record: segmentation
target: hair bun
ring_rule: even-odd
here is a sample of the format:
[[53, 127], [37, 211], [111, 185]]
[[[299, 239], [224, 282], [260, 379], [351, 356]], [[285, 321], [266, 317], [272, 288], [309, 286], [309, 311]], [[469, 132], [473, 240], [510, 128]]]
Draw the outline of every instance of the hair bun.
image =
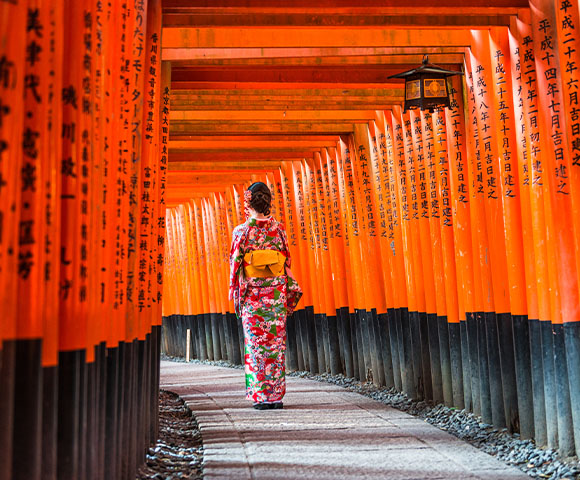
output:
[[271, 193], [267, 185], [262, 182], [257, 182], [249, 187], [249, 191], [251, 192], [251, 196], [250, 205], [253, 210], [266, 216], [270, 214], [271, 204]]

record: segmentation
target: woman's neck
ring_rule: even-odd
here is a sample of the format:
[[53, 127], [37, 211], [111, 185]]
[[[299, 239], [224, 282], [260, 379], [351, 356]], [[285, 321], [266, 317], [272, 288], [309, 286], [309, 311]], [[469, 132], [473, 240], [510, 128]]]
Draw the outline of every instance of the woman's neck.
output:
[[253, 218], [257, 220], [266, 220], [270, 218], [270, 216], [264, 216], [263, 214], [257, 213], [254, 216], [253, 214]]

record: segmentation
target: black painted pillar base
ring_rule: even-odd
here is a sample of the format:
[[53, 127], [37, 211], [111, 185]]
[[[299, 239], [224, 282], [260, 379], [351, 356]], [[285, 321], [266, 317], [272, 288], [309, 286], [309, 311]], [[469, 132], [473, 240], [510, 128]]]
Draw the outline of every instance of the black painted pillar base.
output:
[[348, 377], [354, 377], [355, 368], [354, 370], [353, 347], [350, 323], [350, 316], [348, 307], [341, 307], [337, 312], [337, 314], [340, 318], [340, 323], [342, 331], [343, 345], [343, 351], [345, 374]]
[[222, 359], [231, 362], [230, 341], [230, 337], [228, 329], [227, 320], [227, 313], [219, 313], [218, 316], [219, 327], [221, 343], [221, 351]]
[[191, 358], [199, 358], [199, 345], [197, 332], [196, 315], [185, 315], [186, 323], [186, 327], [190, 332], [190, 354]]
[[542, 351], [542, 334], [540, 321], [536, 319], [528, 320], [529, 332], [529, 343], [531, 366], [531, 376], [533, 400], [533, 413], [534, 437], [537, 444], [543, 446], [547, 445], [547, 437], [546, 414], [544, 390], [544, 377]]
[[353, 357], [356, 357], [355, 363], [356, 365], [355, 378], [362, 381], [366, 381], [366, 372], [364, 358], [364, 352], [360, 318], [358, 312], [350, 313], [351, 327], [351, 335], [353, 339]]
[[58, 454], [57, 465], [58, 476], [59, 480], [79, 480], [79, 446], [78, 442], [79, 436], [80, 419], [81, 377], [81, 363], [84, 356], [82, 351], [59, 352], [58, 421], [58, 429], [57, 450]]
[[331, 369], [330, 348], [330, 341], [329, 322], [327, 314], [321, 314], [321, 321], [323, 340], [323, 348], [324, 366], [325, 364], [324, 371], [330, 373]]
[[373, 373], [376, 374], [373, 370], [373, 354], [374, 346], [373, 348], [372, 321], [371, 313], [362, 309], [358, 311], [359, 320], [361, 328], [361, 334], [363, 349], [363, 355], [365, 370], [365, 380], [372, 381]]
[[0, 353], [0, 449], [3, 453], [4, 461], [0, 461], [0, 480], [11, 480], [12, 476], [12, 462], [7, 460], [12, 458], [12, 451], [14, 410], [14, 383], [15, 361], [15, 353], [16, 347], [14, 341], [4, 341]]
[[417, 391], [415, 378], [413, 352], [413, 344], [411, 336], [411, 325], [410, 312], [405, 308], [400, 308], [400, 321], [402, 345], [402, 352], [403, 354], [401, 363], [403, 390], [410, 398], [417, 399]]
[[108, 371], [107, 360], [107, 349], [106, 342], [103, 341], [99, 348], [100, 373], [99, 384], [100, 382], [99, 394], [100, 422], [98, 427], [99, 431], [99, 443], [98, 447], [99, 451], [99, 474], [101, 478], [105, 478], [105, 462], [106, 440], [106, 417], [107, 395], [107, 375]]
[[198, 314], [196, 319], [197, 325], [197, 329], [199, 337], [198, 342], [198, 346], [199, 358], [202, 360], [208, 360], [208, 350], [206, 336], [206, 327], [205, 316], [202, 314]]
[[580, 322], [568, 322], [563, 325], [566, 349], [568, 368], [568, 377], [570, 389], [571, 404], [572, 408], [573, 430], [575, 442], [576, 455], [580, 457]]
[[306, 306], [305, 309], [305, 313], [306, 329], [308, 349], [309, 367], [309, 371], [313, 373], [319, 373], [318, 356], [317, 346], [316, 339], [316, 323], [313, 306]]
[[432, 400], [437, 404], [444, 402], [441, 362], [441, 358], [438, 319], [436, 314], [427, 314], [427, 319], [430, 360], [430, 369], [432, 384]]
[[162, 354], [167, 355], [169, 355], [169, 349], [168, 338], [169, 334], [168, 329], [169, 329], [168, 322], [168, 317], [164, 316], [162, 317], [161, 344], [161, 350]]
[[361, 335], [363, 350], [364, 372], [365, 370], [364, 380], [369, 381], [373, 381], [373, 374], [376, 374], [376, 371], [373, 371], [373, 352], [374, 348], [373, 343], [372, 326], [372, 318], [369, 312], [362, 309], [357, 312], [361, 329]]
[[412, 353], [413, 375], [414, 373], [413, 381], [416, 394], [416, 399], [421, 400], [425, 399], [425, 380], [423, 368], [423, 361], [421, 343], [421, 324], [419, 312], [414, 311], [409, 313], [410, 334]]
[[302, 354], [303, 358], [304, 370], [311, 371], [311, 352], [309, 340], [310, 339], [309, 328], [309, 319], [306, 310], [302, 309], [299, 314], [300, 330], [300, 336], [302, 347]]
[[452, 380], [452, 402], [454, 406], [460, 409], [466, 408], [471, 409], [471, 394], [469, 374], [469, 366], [467, 328], [467, 322], [463, 321], [459, 323], [448, 323], [447, 328], [449, 335], [449, 349], [450, 365]]
[[[135, 429], [134, 433], [135, 441], [135, 463], [137, 469], [142, 462], [146, 451], [145, 447], [148, 443], [145, 437], [149, 420], [148, 416], [149, 408], [148, 383], [149, 381], [149, 363], [147, 360], [148, 352], [147, 337], [144, 339], [138, 339], [135, 345], [136, 361], [134, 369], [136, 378], [136, 394], [134, 402], [135, 408]], [[190, 316], [185, 316], [186, 325], [190, 329]]]
[[204, 313], [203, 316], [204, 320], [205, 332], [206, 347], [207, 355], [207, 359], [212, 360], [216, 360], [215, 355], [213, 339], [213, 335], [212, 322], [211, 315], [208, 313]]
[[152, 431], [151, 436], [153, 444], [159, 436], [159, 399], [160, 377], [160, 361], [161, 347], [160, 343], [161, 339], [161, 326], [154, 326], [152, 329], [154, 350], [152, 357], [152, 362], [154, 366], [154, 370], [155, 374], [154, 379], [154, 387], [152, 390], [152, 396], [153, 400], [152, 407], [154, 417], [154, 421], [152, 425]]
[[515, 359], [515, 368], [517, 387], [517, 395], [519, 418], [519, 431], [522, 439], [530, 439], [534, 438], [534, 414], [532, 382], [530, 344], [529, 324], [527, 316], [521, 315], [512, 315], [513, 335]]
[[228, 314], [230, 329], [230, 334], [231, 338], [233, 355], [232, 362], [237, 365], [242, 365], [243, 353], [240, 349], [240, 342], [238, 325], [238, 321], [237, 317], [235, 313], [230, 313]]
[[505, 421], [509, 432], [520, 431], [520, 414], [518, 406], [518, 396], [515, 357], [515, 347], [513, 331], [513, 319], [510, 313], [497, 314], [499, 338], [501, 367], [503, 387], [504, 403]]
[[334, 375], [342, 373], [341, 350], [340, 345], [338, 321], [337, 316], [327, 316], [328, 336], [329, 357], [330, 363], [330, 373]]
[[338, 336], [339, 362], [340, 361], [340, 373], [346, 375], [345, 352], [344, 326], [342, 317], [340, 314], [340, 310], [338, 307], [335, 311], [336, 324]]
[[[317, 368], [317, 355], [315, 348], [315, 341], [314, 344], [314, 351], [311, 345], [311, 340], [314, 336], [312, 332], [315, 330], [314, 318], [310, 319], [307, 310], [303, 309], [300, 316], [301, 332], [301, 337], [305, 370], [312, 372], [313, 368]], [[316, 355], [313, 359], [313, 351]]]
[[[407, 309], [402, 308], [394, 309], [394, 319], [397, 336], [399, 359], [399, 366], [401, 378], [401, 391], [405, 392], [407, 391], [408, 383], [407, 376], [408, 378], [407, 365], [405, 355], [408, 350], [405, 344], [406, 339], [404, 333], [402, 320], [404, 313], [407, 314]], [[409, 378], [413, 378], [411, 373]]]
[[286, 326], [286, 369], [289, 371], [298, 371], [298, 355], [296, 337], [296, 318], [293, 314], [287, 317]]
[[432, 371], [430, 353], [430, 345], [429, 334], [428, 317], [426, 312], [419, 312], [420, 343], [421, 347], [421, 359], [423, 378], [424, 398], [431, 400], [433, 399], [433, 390]]
[[220, 337], [220, 333], [219, 324], [221, 323], [219, 320], [219, 315], [215, 313], [211, 313], [209, 314], [211, 325], [211, 337], [213, 349], [213, 356], [212, 360], [222, 360], [221, 350], [221, 346], [222, 340]]
[[[134, 374], [135, 346], [133, 342], [125, 342], [121, 344], [122, 360], [121, 364], [124, 376], [120, 387], [122, 391], [122, 404], [121, 402], [122, 416], [120, 438], [122, 448], [119, 452], [121, 459], [121, 478], [134, 478], [134, 467], [133, 463], [134, 453], [133, 433], [134, 425]], [[180, 332], [182, 329], [182, 323], [180, 320]]]
[[370, 358], [370, 363], [372, 371], [372, 375], [373, 383], [382, 387], [385, 383], [384, 370], [382, 360], [382, 353], [380, 341], [378, 322], [378, 316], [375, 308], [370, 311], [365, 311], [365, 315], [367, 320], [367, 326], [369, 341], [368, 349]]
[[[441, 370], [441, 376], [443, 401], [446, 406], [454, 406], [453, 389], [453, 380], [451, 365], [451, 359], [449, 339], [449, 329], [447, 319], [445, 316], [437, 316], [437, 325], [439, 341], [439, 350]], [[460, 352], [460, 338], [457, 338], [459, 350], [457, 351]], [[460, 377], [458, 378], [462, 379], [462, 372], [460, 369], [459, 373]]]
[[379, 357], [382, 365], [384, 377], [384, 385], [389, 388], [394, 387], [395, 383], [394, 378], [395, 374], [393, 366], [393, 352], [392, 347], [393, 343], [390, 338], [390, 331], [389, 316], [388, 311], [384, 313], [378, 314], [376, 322], [377, 328], [377, 347], [380, 351]]
[[[575, 452], [574, 433], [572, 418], [572, 410], [570, 396], [567, 356], [564, 334], [564, 328], [562, 324], [553, 324], [554, 356], [556, 381], [558, 426], [558, 441], [559, 453], [564, 457], [572, 456]], [[578, 370], [578, 364], [574, 367]]]
[[479, 378], [480, 384], [479, 389], [480, 397], [481, 415], [483, 423], [492, 424], [493, 422], [491, 403], [491, 394], [489, 372], [489, 359], [487, 345], [487, 338], [486, 317], [484, 312], [476, 312], [478, 351], [478, 356]]
[[41, 475], [42, 451], [42, 402], [43, 382], [41, 362], [42, 348], [42, 342], [39, 338], [32, 340], [19, 340], [15, 341], [14, 404], [14, 418], [12, 468], [12, 479], [17, 480], [39, 480]]
[[[491, 418], [493, 425], [498, 428], [503, 428], [506, 426], [505, 417], [503, 388], [502, 384], [503, 370], [504, 366], [501, 361], [498, 327], [498, 319], [495, 313], [491, 312], [485, 312], [484, 317], [487, 349], [482, 350], [487, 359], [489, 378], [489, 382]], [[481, 368], [485, 370], [485, 363], [481, 363]], [[483, 378], [482, 373], [482, 369], [479, 376]], [[482, 405], [486, 404], [482, 400]], [[487, 423], [491, 422], [483, 420]]]
[[241, 360], [242, 366], [245, 362], [245, 337], [243, 325], [241, 320], [237, 321], [238, 334], [240, 345], [240, 350]]
[[233, 363], [233, 348], [231, 334], [231, 330], [228, 313], [223, 313], [225, 314], [221, 314], [221, 330], [223, 333], [222, 339], [224, 343], [222, 346], [222, 350], [224, 357], [228, 362]]
[[307, 366], [306, 357], [307, 353], [304, 349], [305, 342], [303, 340], [303, 322], [302, 318], [304, 314], [303, 308], [295, 311], [293, 315], [294, 322], [295, 326], [296, 336], [296, 348], [297, 358], [298, 370], [303, 371], [307, 371]]
[[[120, 393], [119, 389], [120, 375], [120, 354], [118, 346], [113, 348], [107, 348], [106, 355], [107, 380], [106, 384], [105, 427], [105, 477], [109, 480], [115, 480], [119, 479], [119, 457], [118, 453], [119, 445], [118, 433], [119, 429], [120, 405]], [[166, 336], [168, 331], [166, 323], [163, 328]]]
[[80, 371], [79, 408], [79, 425], [77, 441], [78, 443], [78, 451], [79, 457], [78, 461], [80, 478], [87, 478], [87, 416], [88, 412], [87, 393], [87, 386], [88, 382], [87, 373], [86, 353], [84, 350], [81, 352]]
[[324, 324], [324, 315], [319, 313], [315, 314], [313, 310], [312, 312], [314, 320], [314, 329], [313, 331], [315, 340], [317, 360], [317, 371], [313, 371], [313, 373], [323, 373], [327, 371], [327, 367], [325, 351]]
[[84, 471], [86, 480], [98, 480], [98, 456], [99, 452], [98, 431], [98, 416], [99, 412], [98, 405], [98, 385], [97, 381], [99, 373], [98, 359], [96, 355], [94, 361], [86, 364], [85, 372], [86, 384], [86, 412], [84, 416], [84, 421], [86, 426], [84, 439], [85, 447]]
[[[480, 382], [478, 351], [478, 324], [476, 318], [476, 313], [472, 312], [466, 312], [466, 319], [468, 338], [470, 383], [471, 387], [471, 398], [472, 412], [477, 415], [481, 415], [481, 405]], [[483, 313], [478, 313], [477, 315], [483, 315]]]
[[45, 367], [43, 370], [43, 394], [42, 417], [42, 459], [41, 478], [44, 480], [57, 480], [57, 444], [58, 422], [58, 367], [54, 366], [52, 367]]
[[552, 323], [548, 321], [541, 321], [540, 325], [542, 341], [542, 350], [543, 370], [544, 376], [543, 380], [544, 390], [544, 396], [546, 403], [546, 417], [547, 447], [553, 449], [558, 448], [558, 423], [557, 408], [553, 408], [553, 403], [557, 397], [556, 381], [555, 376], [554, 345]]
[[387, 320], [391, 355], [391, 359], [393, 375], [393, 382], [394, 386], [397, 391], [402, 391], [401, 365], [400, 358], [401, 353], [399, 352], [400, 341], [398, 337], [397, 321], [396, 317], [398, 312], [392, 308], [387, 310]]

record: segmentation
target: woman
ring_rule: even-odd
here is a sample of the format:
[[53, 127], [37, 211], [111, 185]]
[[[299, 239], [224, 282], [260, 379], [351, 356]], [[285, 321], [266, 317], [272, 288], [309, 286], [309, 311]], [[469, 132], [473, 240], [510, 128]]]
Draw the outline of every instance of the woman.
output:
[[286, 234], [282, 225], [270, 216], [271, 202], [271, 192], [264, 183], [258, 182], [251, 185], [245, 193], [246, 222], [234, 228], [230, 259], [230, 299], [234, 300], [236, 315], [242, 320], [244, 332], [245, 358], [246, 398], [254, 402], [254, 408], [261, 409], [283, 408], [282, 399], [285, 393], [285, 365], [286, 319], [294, 310], [301, 296], [302, 292], [290, 270], [290, 256]]

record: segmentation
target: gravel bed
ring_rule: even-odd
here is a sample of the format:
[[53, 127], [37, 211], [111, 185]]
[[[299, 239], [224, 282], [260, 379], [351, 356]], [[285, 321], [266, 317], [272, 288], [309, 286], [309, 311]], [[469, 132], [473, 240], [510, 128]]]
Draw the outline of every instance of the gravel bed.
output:
[[202, 471], [203, 449], [202, 440], [198, 425], [193, 414], [177, 394], [161, 390], [159, 396], [160, 405], [159, 410], [159, 433], [160, 437], [156, 444], [149, 449], [145, 462], [138, 471], [136, 479], [172, 480], [176, 479], [187, 480], [197, 480], [202, 479]]
[[[528, 474], [531, 478], [561, 480], [580, 480], [580, 464], [577, 457], [564, 459], [559, 456], [557, 451], [536, 446], [532, 440], [521, 440], [518, 434], [511, 434], [505, 429], [498, 429], [482, 422], [481, 418], [469, 412], [426, 401], [413, 401], [404, 394], [392, 388], [379, 387], [369, 382], [363, 382], [340, 375], [322, 374], [318, 375], [303, 371], [287, 372], [287, 375], [335, 384], [353, 392], [361, 394], [409, 414], [423, 419], [429, 423], [469, 443], [509, 465], [513, 465]], [[193, 359], [194, 363], [207, 364], [224, 367], [242, 369], [241, 365], [233, 365], [225, 361], [204, 361]], [[183, 358], [163, 357], [167, 360], [185, 362]]]

